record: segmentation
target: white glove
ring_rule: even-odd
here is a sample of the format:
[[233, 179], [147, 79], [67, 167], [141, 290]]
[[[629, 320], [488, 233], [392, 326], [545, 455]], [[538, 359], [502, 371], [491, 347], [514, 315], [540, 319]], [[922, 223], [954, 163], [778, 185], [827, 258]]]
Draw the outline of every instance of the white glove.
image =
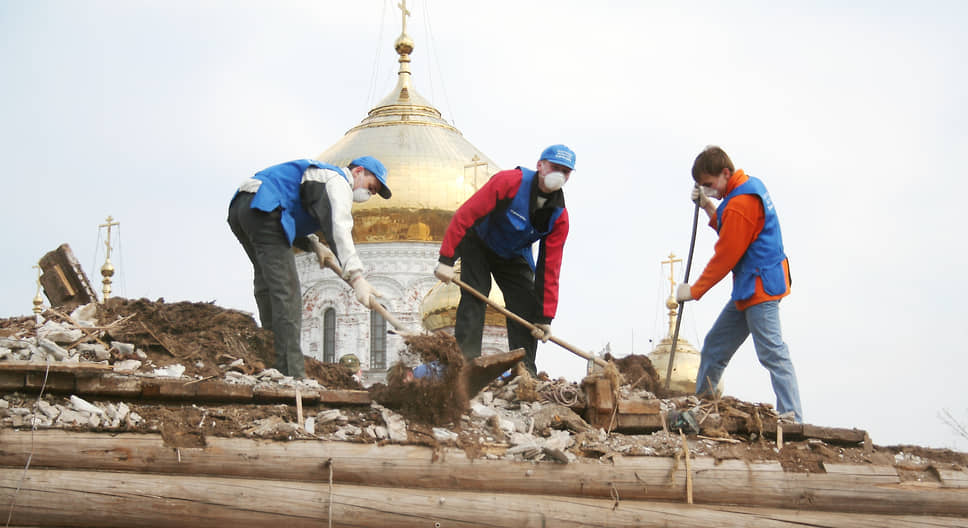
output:
[[338, 261], [334, 252], [327, 246], [321, 243], [315, 234], [309, 234], [307, 237], [313, 250], [317, 255], [319, 261], [320, 267], [324, 269], [328, 266], [326, 264], [329, 260], [338, 267]]
[[540, 339], [543, 343], [547, 343], [552, 336], [550, 324], [535, 324], [534, 327], [535, 327], [531, 332], [532, 336], [536, 338], [536, 339]]
[[317, 255], [319, 259], [321, 268], [326, 268], [326, 262], [331, 262], [338, 265], [338, 261], [334, 252], [324, 245], [320, 244], [316, 247]]
[[688, 301], [693, 299], [691, 292], [691, 286], [687, 283], [683, 283], [678, 286], [676, 294], [676, 298], [677, 302], [683, 302]]
[[445, 283], [450, 283], [455, 276], [455, 274], [453, 266], [438, 262], [433, 274], [441, 281]]
[[705, 191], [701, 185], [695, 184], [691, 192], [691, 201], [698, 204], [702, 209], [706, 209], [707, 207], [712, 205], [710, 198], [706, 195]]
[[374, 297], [382, 298], [384, 296], [372, 287], [362, 276], [358, 276], [352, 283], [357, 300], [366, 307], [372, 309], [372, 305], [371, 302], [377, 302], [371, 298]]

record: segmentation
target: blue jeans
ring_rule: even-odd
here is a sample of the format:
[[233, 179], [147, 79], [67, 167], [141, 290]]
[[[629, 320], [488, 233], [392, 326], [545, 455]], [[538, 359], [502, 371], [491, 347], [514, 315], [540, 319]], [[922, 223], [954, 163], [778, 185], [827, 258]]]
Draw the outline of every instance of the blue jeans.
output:
[[802, 411], [795, 369], [790, 359], [788, 347], [782, 338], [779, 316], [779, 301], [769, 301], [751, 306], [742, 311], [737, 309], [734, 302], [730, 300], [706, 336], [702, 347], [700, 364], [697, 376], [697, 394], [712, 393], [711, 387], [717, 387], [727, 365], [736, 351], [751, 333], [759, 361], [769, 371], [779, 413], [794, 411], [796, 422], [802, 422]]

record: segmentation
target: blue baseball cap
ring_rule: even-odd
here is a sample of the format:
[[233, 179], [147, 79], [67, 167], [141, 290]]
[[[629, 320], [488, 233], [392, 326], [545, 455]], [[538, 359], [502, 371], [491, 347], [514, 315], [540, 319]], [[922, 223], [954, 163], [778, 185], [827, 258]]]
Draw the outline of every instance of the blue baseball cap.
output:
[[387, 172], [386, 168], [380, 161], [373, 157], [369, 156], [363, 156], [352, 160], [349, 164], [353, 165], [360, 166], [374, 175], [382, 185], [382, 189], [378, 192], [383, 199], [389, 199], [392, 193], [387, 184], [386, 178]]
[[558, 144], [547, 147], [541, 154], [539, 160], [545, 160], [568, 168], [574, 170], [576, 157], [574, 152], [566, 146], [561, 144]]

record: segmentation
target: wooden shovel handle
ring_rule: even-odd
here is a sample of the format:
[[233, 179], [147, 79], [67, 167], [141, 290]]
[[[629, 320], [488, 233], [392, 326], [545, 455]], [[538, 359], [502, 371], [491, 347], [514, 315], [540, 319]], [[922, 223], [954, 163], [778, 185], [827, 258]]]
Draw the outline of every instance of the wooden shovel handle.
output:
[[371, 301], [372, 309], [380, 313], [380, 315], [392, 325], [398, 334], [406, 336], [412, 335], [401, 322], [397, 319], [381, 304], [377, 302], [375, 298], [371, 297]]
[[[537, 328], [533, 324], [502, 306], [476, 290], [459, 279], [454, 276], [453, 282], [466, 291], [481, 300], [501, 313], [505, 316], [524, 326], [530, 330]], [[591, 360], [603, 367], [607, 366], [607, 362], [602, 359], [587, 353], [557, 337], [558, 336], [552, 335], [549, 340], [579, 356], [587, 360]]]
[[[319, 260], [321, 265], [330, 269], [335, 272], [337, 276], [342, 276], [342, 271], [339, 265], [331, 258], [327, 258], [328, 256], [318, 239], [315, 235], [311, 235], [306, 238], [308, 238]], [[410, 334], [398, 319], [388, 312], [384, 306], [371, 297], [371, 309], [376, 310], [386, 320], [391, 324], [398, 333], [408, 335]]]

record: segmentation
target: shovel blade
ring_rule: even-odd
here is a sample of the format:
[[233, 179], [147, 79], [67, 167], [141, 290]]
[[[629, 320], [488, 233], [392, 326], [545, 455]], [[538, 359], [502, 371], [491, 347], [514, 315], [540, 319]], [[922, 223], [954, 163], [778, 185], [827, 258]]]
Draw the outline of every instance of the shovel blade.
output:
[[465, 364], [462, 372], [469, 399], [473, 397], [491, 382], [496, 379], [503, 373], [525, 358], [525, 351], [522, 347], [509, 352], [478, 357]]

